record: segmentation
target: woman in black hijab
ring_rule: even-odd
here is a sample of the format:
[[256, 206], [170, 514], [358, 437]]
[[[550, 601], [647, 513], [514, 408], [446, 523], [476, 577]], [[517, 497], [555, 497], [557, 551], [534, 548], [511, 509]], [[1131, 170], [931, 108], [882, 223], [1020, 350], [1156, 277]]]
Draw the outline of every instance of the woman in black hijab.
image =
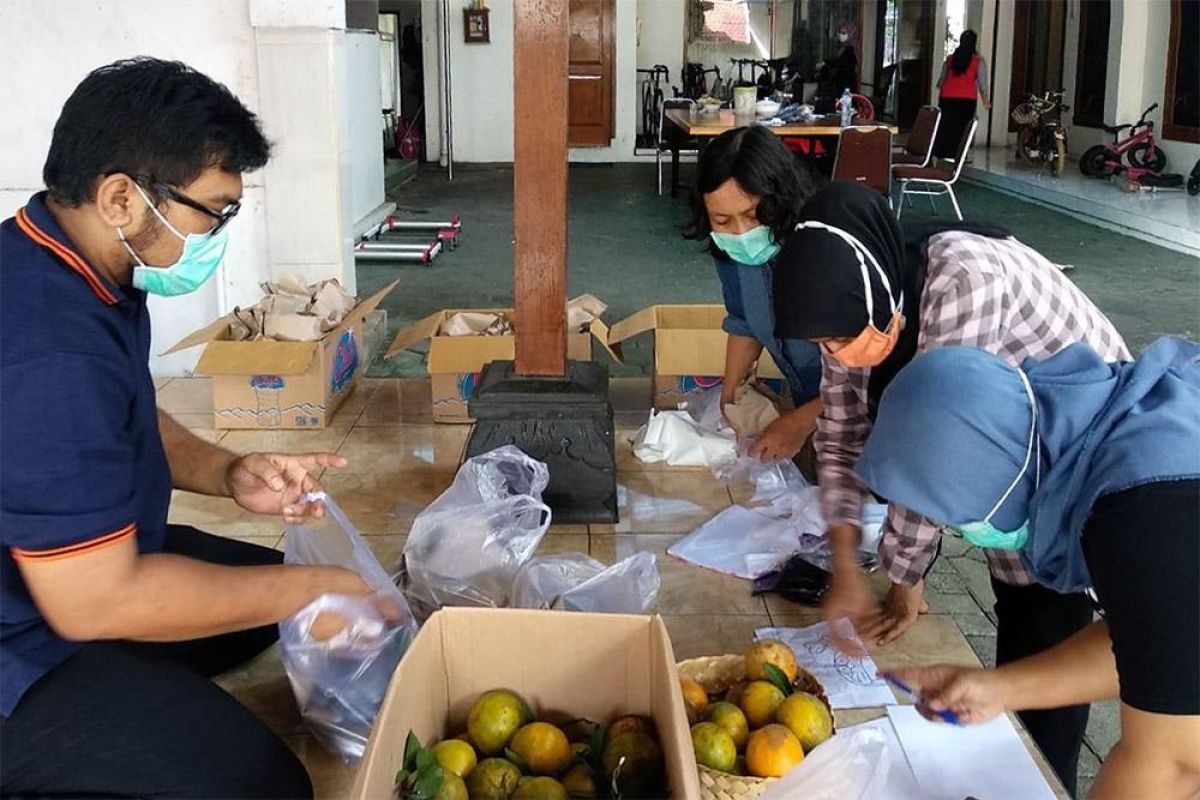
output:
[[[881, 609], [858, 566], [863, 487], [854, 470], [889, 382], [918, 353], [954, 344], [982, 349], [1017, 367], [1025, 358], [1045, 358], [1076, 342], [1086, 342], [1107, 361], [1130, 357], [1116, 329], [1057, 267], [998, 227], [965, 223], [937, 224], [902, 229], [880, 194], [856, 184], [835, 183], [813, 195], [800, 212], [801, 221], [777, 257], [773, 280], [777, 336], [815, 341], [822, 350], [821, 412], [814, 438], [822, 503], [833, 553], [832, 579], [822, 603], [826, 619], [849, 617], [864, 637], [883, 645], [896, 639], [925, 611], [924, 579], [939, 551], [939, 529], [919, 515], [891, 503], [877, 553], [893, 584]], [[1036, 585], [1016, 553], [988, 549], [998, 620], [997, 663], [1005, 663], [1054, 646], [1091, 622], [1092, 608], [1085, 594], [1060, 594]], [[1065, 783], [1071, 788], [1087, 715], [1087, 706], [1023, 713], [1022, 720]]]

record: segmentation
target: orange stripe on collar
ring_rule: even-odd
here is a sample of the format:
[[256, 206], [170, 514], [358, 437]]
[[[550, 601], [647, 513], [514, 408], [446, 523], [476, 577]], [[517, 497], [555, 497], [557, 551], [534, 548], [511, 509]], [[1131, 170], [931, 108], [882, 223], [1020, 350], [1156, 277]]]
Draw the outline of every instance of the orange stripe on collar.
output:
[[15, 214], [16, 225], [34, 242], [48, 249], [86, 281], [94, 293], [104, 302], [109, 305], [115, 304], [117, 299], [91, 266], [75, 251], [67, 247], [37, 226], [29, 216], [24, 207]]

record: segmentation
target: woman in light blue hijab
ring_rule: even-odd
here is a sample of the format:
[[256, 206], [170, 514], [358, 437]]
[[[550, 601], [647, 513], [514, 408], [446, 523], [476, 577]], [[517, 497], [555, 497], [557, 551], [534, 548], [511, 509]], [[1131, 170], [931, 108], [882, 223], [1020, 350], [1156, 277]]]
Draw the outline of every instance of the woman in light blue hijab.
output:
[[1029, 360], [1019, 370], [980, 350], [946, 347], [918, 357], [899, 373], [882, 397], [875, 426], [856, 469], [860, 477], [876, 493], [939, 522], [978, 546], [1018, 550], [1038, 581], [1061, 593], [1093, 587], [1105, 618], [1045, 652], [990, 670], [940, 666], [902, 670], [899, 677], [921, 688], [926, 711], [951, 710], [967, 723], [983, 721], [1001, 712], [1051, 708], [1121, 697], [1122, 734], [1095, 782], [1092, 797], [1193, 797], [1200, 792], [1200, 345], [1177, 338], [1157, 340], [1134, 362], [1108, 364], [1081, 343], [1040, 362]]

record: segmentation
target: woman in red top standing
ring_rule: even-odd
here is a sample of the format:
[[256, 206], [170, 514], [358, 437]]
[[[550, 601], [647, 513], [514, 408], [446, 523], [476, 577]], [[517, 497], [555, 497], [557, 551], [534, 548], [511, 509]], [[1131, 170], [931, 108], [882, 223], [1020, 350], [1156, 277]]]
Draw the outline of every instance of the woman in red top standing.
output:
[[976, 51], [977, 35], [973, 30], [967, 30], [961, 35], [958, 46], [944, 63], [937, 84], [939, 88], [939, 107], [942, 113], [933, 153], [940, 158], [958, 159], [962, 139], [977, 111], [977, 98], [982, 97], [984, 108], [991, 110], [991, 102], [988, 93], [987, 69], [985, 61]]

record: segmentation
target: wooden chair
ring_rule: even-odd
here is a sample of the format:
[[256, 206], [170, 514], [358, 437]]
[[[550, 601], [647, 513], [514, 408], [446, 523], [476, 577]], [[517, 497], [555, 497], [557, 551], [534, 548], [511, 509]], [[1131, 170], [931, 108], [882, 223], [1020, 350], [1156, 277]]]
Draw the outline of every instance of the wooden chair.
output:
[[965, 132], [952, 170], [937, 167], [897, 166], [893, 168], [893, 174], [900, 182], [900, 197], [896, 206], [898, 219], [902, 213], [905, 197], [914, 194], [929, 196], [932, 208], [934, 196], [945, 194], [949, 195], [958, 219], [962, 221], [963, 217], [953, 187], [960, 176], [978, 124], [977, 116]]
[[920, 109], [903, 150], [894, 154], [892, 159], [893, 167], [905, 166], [928, 167], [932, 158], [932, 152], [940, 122], [941, 111], [937, 107], [925, 106]]
[[671, 193], [673, 197], [678, 186], [678, 165], [681, 154], [696, 155], [699, 151], [699, 143], [697, 139], [689, 138], [680, 128], [669, 121], [665, 115], [667, 109], [675, 108], [694, 109], [696, 104], [694, 100], [687, 98], [669, 98], [664, 100], [660, 109], [658, 138], [655, 149], [657, 176], [657, 189], [659, 197], [663, 195], [663, 161], [665, 153], [671, 155]]
[[890, 200], [892, 134], [887, 126], [855, 126], [843, 129], [840, 135], [832, 175], [832, 180], [863, 184], [874, 189]]

